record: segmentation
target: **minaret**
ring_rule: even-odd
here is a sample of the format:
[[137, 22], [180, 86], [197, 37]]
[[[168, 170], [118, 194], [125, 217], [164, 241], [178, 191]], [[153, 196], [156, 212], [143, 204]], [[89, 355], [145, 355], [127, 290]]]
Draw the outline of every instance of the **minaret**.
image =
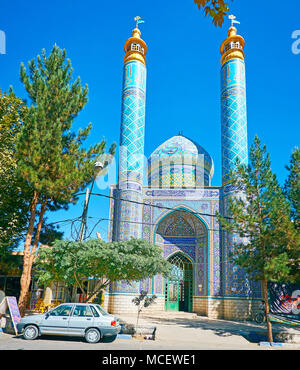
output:
[[244, 40], [241, 36], [237, 35], [237, 29], [231, 25], [228, 31], [228, 37], [222, 42], [220, 51], [222, 55], [221, 60], [221, 113], [222, 135], [221, 139], [222, 157], [222, 183], [224, 187], [228, 182], [228, 175], [231, 170], [234, 170], [236, 159], [239, 159], [240, 163], [244, 164], [248, 164], [247, 129], [246, 100], [245, 65], [244, 60]]
[[[245, 40], [239, 35], [237, 35], [237, 30], [232, 23], [240, 23], [233, 20], [235, 16], [229, 16], [232, 21], [231, 26], [228, 31], [228, 37], [221, 43], [221, 138], [222, 160], [222, 207], [224, 216], [228, 216], [228, 203], [229, 197], [244, 196], [230, 184], [229, 175], [230, 171], [236, 169], [236, 159], [242, 164], [248, 165], [247, 125], [246, 102], [246, 90], [245, 75], [244, 50]], [[231, 264], [229, 259], [232, 243], [240, 241], [237, 235], [231, 235], [224, 231], [222, 237], [223, 263], [223, 292], [225, 296], [243, 296], [247, 293], [249, 286], [248, 281], [245, 277], [243, 270]]]
[[[142, 194], [144, 163], [144, 142], [145, 120], [146, 77], [146, 60], [145, 56], [147, 51], [146, 43], [141, 38], [141, 33], [137, 25], [142, 22], [139, 17], [136, 17], [136, 27], [132, 32], [132, 36], [125, 42], [124, 49], [125, 51], [124, 62], [122, 98], [121, 119], [120, 150], [119, 153], [119, 168], [118, 191], [119, 197], [116, 237], [117, 240], [126, 240], [132, 237], [137, 238], [141, 238], [141, 205], [137, 203], [142, 202]], [[128, 200], [132, 202], [122, 201], [121, 200]]]

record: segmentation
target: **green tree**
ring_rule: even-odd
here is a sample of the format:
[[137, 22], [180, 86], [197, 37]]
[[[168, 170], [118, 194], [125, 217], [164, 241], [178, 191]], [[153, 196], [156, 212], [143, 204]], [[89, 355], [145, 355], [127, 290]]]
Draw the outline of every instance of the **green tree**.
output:
[[300, 282], [300, 253], [299, 249], [300, 227], [300, 153], [299, 148], [296, 147], [292, 153], [289, 166], [286, 166], [286, 168], [289, 172], [288, 176], [285, 182], [284, 189], [284, 193], [290, 205], [291, 212], [290, 215], [295, 231], [296, 237], [294, 238], [294, 242], [291, 246], [292, 257], [291, 258], [292, 265], [291, 268], [291, 274], [296, 282]]
[[25, 230], [28, 217], [28, 206], [32, 193], [30, 189], [22, 177], [18, 175], [15, 153], [16, 137], [20, 130], [23, 123], [24, 116], [28, 110], [26, 105], [22, 100], [18, 98], [11, 92], [9, 94], [0, 91], [0, 257], [2, 262], [9, 258], [10, 253], [18, 244]]
[[[72, 75], [73, 71], [70, 60], [66, 58], [66, 52], [55, 45], [48, 57], [44, 49], [41, 56], [37, 55], [37, 62], [33, 58], [29, 63], [28, 75], [25, 66], [21, 63], [20, 77], [32, 103], [24, 117], [24, 122], [17, 137], [16, 154], [18, 171], [20, 176], [25, 179], [33, 191], [29, 209], [29, 220], [24, 245], [24, 257], [23, 270], [21, 278], [21, 290], [18, 304], [21, 314], [24, 315], [31, 275], [31, 271], [39, 241], [41, 231], [46, 210], [67, 209], [69, 204], [76, 201], [72, 195], [79, 190], [83, 189], [93, 178], [93, 168], [98, 156], [104, 153], [106, 145], [104, 138], [101, 142], [86, 149], [83, 145], [91, 130], [91, 124], [76, 134], [71, 130], [73, 122], [87, 102], [88, 86], [81, 87], [80, 77], [73, 81]], [[38, 215], [35, 237], [33, 235], [37, 211]], [[114, 153], [114, 144], [110, 149], [110, 153]]]
[[[256, 136], [250, 149], [249, 162], [248, 166], [237, 163], [236, 172], [231, 172], [230, 177], [231, 182], [236, 188], [238, 195], [230, 197], [228, 215], [231, 219], [218, 215], [222, 228], [231, 234], [240, 237], [233, 244], [230, 256], [233, 263], [241, 267], [254, 279], [262, 282], [263, 294], [266, 305], [266, 313], [269, 314], [269, 309], [267, 287], [268, 281], [283, 281], [287, 282], [293, 280], [292, 272], [295, 261], [293, 252], [295, 244], [300, 243], [290, 218], [290, 207], [277, 180], [276, 175], [272, 172], [269, 155], [266, 150], [266, 146], [261, 147], [260, 139]], [[269, 341], [273, 341], [271, 321], [267, 320], [268, 334]]]
[[91, 276], [99, 281], [92, 292], [86, 297], [86, 301], [107, 287], [109, 283], [117, 281], [124, 280], [128, 282], [140, 280], [160, 274], [168, 274], [171, 265], [162, 257], [162, 252], [159, 247], [144, 240], [134, 239], [118, 242], [107, 242], [97, 239], [92, 239], [86, 242], [56, 241], [52, 247], [40, 247], [35, 266], [35, 273], [40, 284], [48, 285], [52, 282], [63, 282], [68, 286], [77, 285], [80, 289], [84, 297], [87, 293], [84, 288], [83, 280]]
[[143, 308], [147, 308], [148, 307], [154, 303], [156, 303], [155, 301], [157, 297], [156, 295], [149, 296], [147, 295], [147, 291], [141, 290], [140, 294], [139, 296], [132, 299], [132, 301], [137, 307], [137, 317], [135, 329], [136, 335], [138, 332], [138, 324], [140, 315]]
[[285, 181], [284, 191], [287, 198], [290, 203], [291, 209], [291, 217], [294, 223], [296, 228], [300, 231], [300, 152], [297, 146], [292, 153], [289, 166], [286, 166], [286, 168], [289, 172], [286, 182]]
[[224, 21], [224, 18], [229, 11], [228, 4], [229, 3], [223, 0], [194, 0], [194, 3], [198, 6], [199, 10], [203, 10], [205, 16], [209, 15], [212, 19], [213, 23], [215, 26], [219, 26], [221, 27]]

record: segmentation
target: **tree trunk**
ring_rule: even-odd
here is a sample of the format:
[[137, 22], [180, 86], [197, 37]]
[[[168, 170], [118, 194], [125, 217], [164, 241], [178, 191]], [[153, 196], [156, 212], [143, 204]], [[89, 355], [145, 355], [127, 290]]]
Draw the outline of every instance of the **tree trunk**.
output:
[[30, 251], [33, 232], [34, 228], [36, 209], [37, 204], [38, 200], [38, 195], [35, 190], [33, 197], [30, 208], [30, 218], [25, 241], [24, 246], [23, 267], [21, 276], [20, 283], [21, 288], [20, 293], [18, 304], [21, 316], [23, 317], [25, 314], [26, 305], [27, 301], [30, 281], [27, 276], [31, 274], [31, 269], [30, 264], [31, 256]]
[[266, 317], [267, 329], [268, 340], [269, 342], [273, 342], [272, 325], [268, 318], [269, 310], [268, 293], [267, 289], [267, 285], [268, 281], [266, 279], [264, 280], [263, 281], [263, 295], [265, 303], [265, 313]]
[[138, 306], [138, 311], [136, 323], [136, 336], [138, 333], [138, 325], [140, 313], [141, 311], [140, 306]]
[[[34, 260], [36, 256], [36, 252], [39, 241], [40, 234], [43, 222], [43, 217], [46, 210], [47, 201], [44, 201], [41, 206], [40, 214], [34, 241], [32, 249], [30, 253], [29, 261], [28, 266], [27, 281], [26, 280], [27, 292], [26, 297], [27, 297], [28, 297], [30, 283], [31, 281], [31, 273]], [[25, 299], [27, 304], [28, 298]], [[26, 309], [26, 304], [25, 306]]]
[[104, 280], [104, 278], [101, 278], [96, 285], [93, 292], [92, 292], [88, 295], [87, 296], [86, 301], [89, 301], [91, 297], [92, 297], [100, 292], [100, 291], [105, 289], [109, 282], [110, 281], [106, 279], [105, 283]]
[[24, 316], [27, 302], [28, 298], [29, 288], [31, 280], [31, 272], [38, 243], [43, 221], [43, 217], [46, 209], [47, 201], [42, 204], [40, 214], [39, 221], [32, 251], [31, 248], [32, 236], [33, 234], [35, 218], [37, 202], [38, 202], [38, 194], [34, 191], [34, 196], [31, 204], [30, 211], [30, 217], [29, 224], [25, 241], [24, 249], [23, 268], [20, 284], [21, 286], [21, 290], [18, 304], [21, 316]]
[[39, 241], [40, 235], [41, 230], [43, 222], [43, 217], [45, 213], [47, 204], [47, 200], [42, 203], [40, 212], [39, 221], [37, 227], [36, 233], [33, 246], [31, 252], [31, 267], [34, 261], [35, 255]]

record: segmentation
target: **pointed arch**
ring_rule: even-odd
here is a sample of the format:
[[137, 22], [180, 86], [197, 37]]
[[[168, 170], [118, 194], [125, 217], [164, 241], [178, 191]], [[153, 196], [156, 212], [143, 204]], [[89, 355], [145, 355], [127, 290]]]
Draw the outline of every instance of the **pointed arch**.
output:
[[[153, 231], [152, 237], [153, 242], [162, 248], [164, 257], [168, 259], [177, 253], [181, 253], [191, 261], [193, 265], [193, 295], [198, 296], [210, 296], [210, 235], [208, 222], [204, 219], [193, 209], [183, 204], [178, 204], [174, 209], [168, 210], [160, 215], [156, 221]], [[175, 232], [173, 236], [164, 234], [163, 230], [166, 230], [177, 216], [183, 214], [191, 227], [193, 227], [194, 231], [191, 235]]]

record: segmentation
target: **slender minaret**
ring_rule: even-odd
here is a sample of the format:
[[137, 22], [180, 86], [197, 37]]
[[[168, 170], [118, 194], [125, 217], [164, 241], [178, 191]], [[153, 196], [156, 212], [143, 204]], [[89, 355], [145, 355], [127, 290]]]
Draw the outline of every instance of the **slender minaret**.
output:
[[239, 159], [240, 163], [247, 164], [248, 160], [247, 133], [246, 93], [244, 53], [243, 49], [245, 43], [243, 38], [237, 34], [237, 29], [231, 25], [228, 31], [228, 36], [223, 42], [221, 46], [221, 110], [222, 134], [221, 141], [222, 151], [222, 183], [224, 187], [228, 182], [228, 175], [230, 170], [234, 170], [236, 159]]
[[[239, 35], [237, 35], [237, 30], [232, 23], [240, 23], [234, 20], [235, 16], [229, 16], [232, 21], [231, 26], [228, 31], [228, 36], [221, 45], [221, 139], [222, 161], [222, 201], [223, 215], [228, 215], [228, 201], [230, 196], [243, 196], [230, 184], [229, 175], [230, 171], [236, 169], [236, 160], [238, 159], [241, 164], [248, 164], [247, 127], [246, 98], [244, 51], [245, 40]], [[223, 232], [222, 238], [223, 252], [223, 285], [224, 295], [235, 296], [243, 296], [247, 291], [248, 283], [242, 270], [237, 267], [232, 265], [229, 260], [230, 249], [233, 243], [238, 241], [238, 236]]]
[[136, 17], [136, 27], [132, 32], [132, 36], [125, 42], [124, 49], [125, 50], [123, 80], [121, 118], [121, 128], [119, 158], [119, 168], [118, 191], [119, 201], [117, 205], [116, 236], [116, 240], [126, 240], [132, 237], [137, 238], [141, 238], [141, 208], [142, 194], [144, 163], [144, 147], [145, 113], [146, 81], [146, 60], [145, 56], [147, 51], [146, 43], [141, 38], [141, 33], [137, 25], [142, 22], [139, 17]]

